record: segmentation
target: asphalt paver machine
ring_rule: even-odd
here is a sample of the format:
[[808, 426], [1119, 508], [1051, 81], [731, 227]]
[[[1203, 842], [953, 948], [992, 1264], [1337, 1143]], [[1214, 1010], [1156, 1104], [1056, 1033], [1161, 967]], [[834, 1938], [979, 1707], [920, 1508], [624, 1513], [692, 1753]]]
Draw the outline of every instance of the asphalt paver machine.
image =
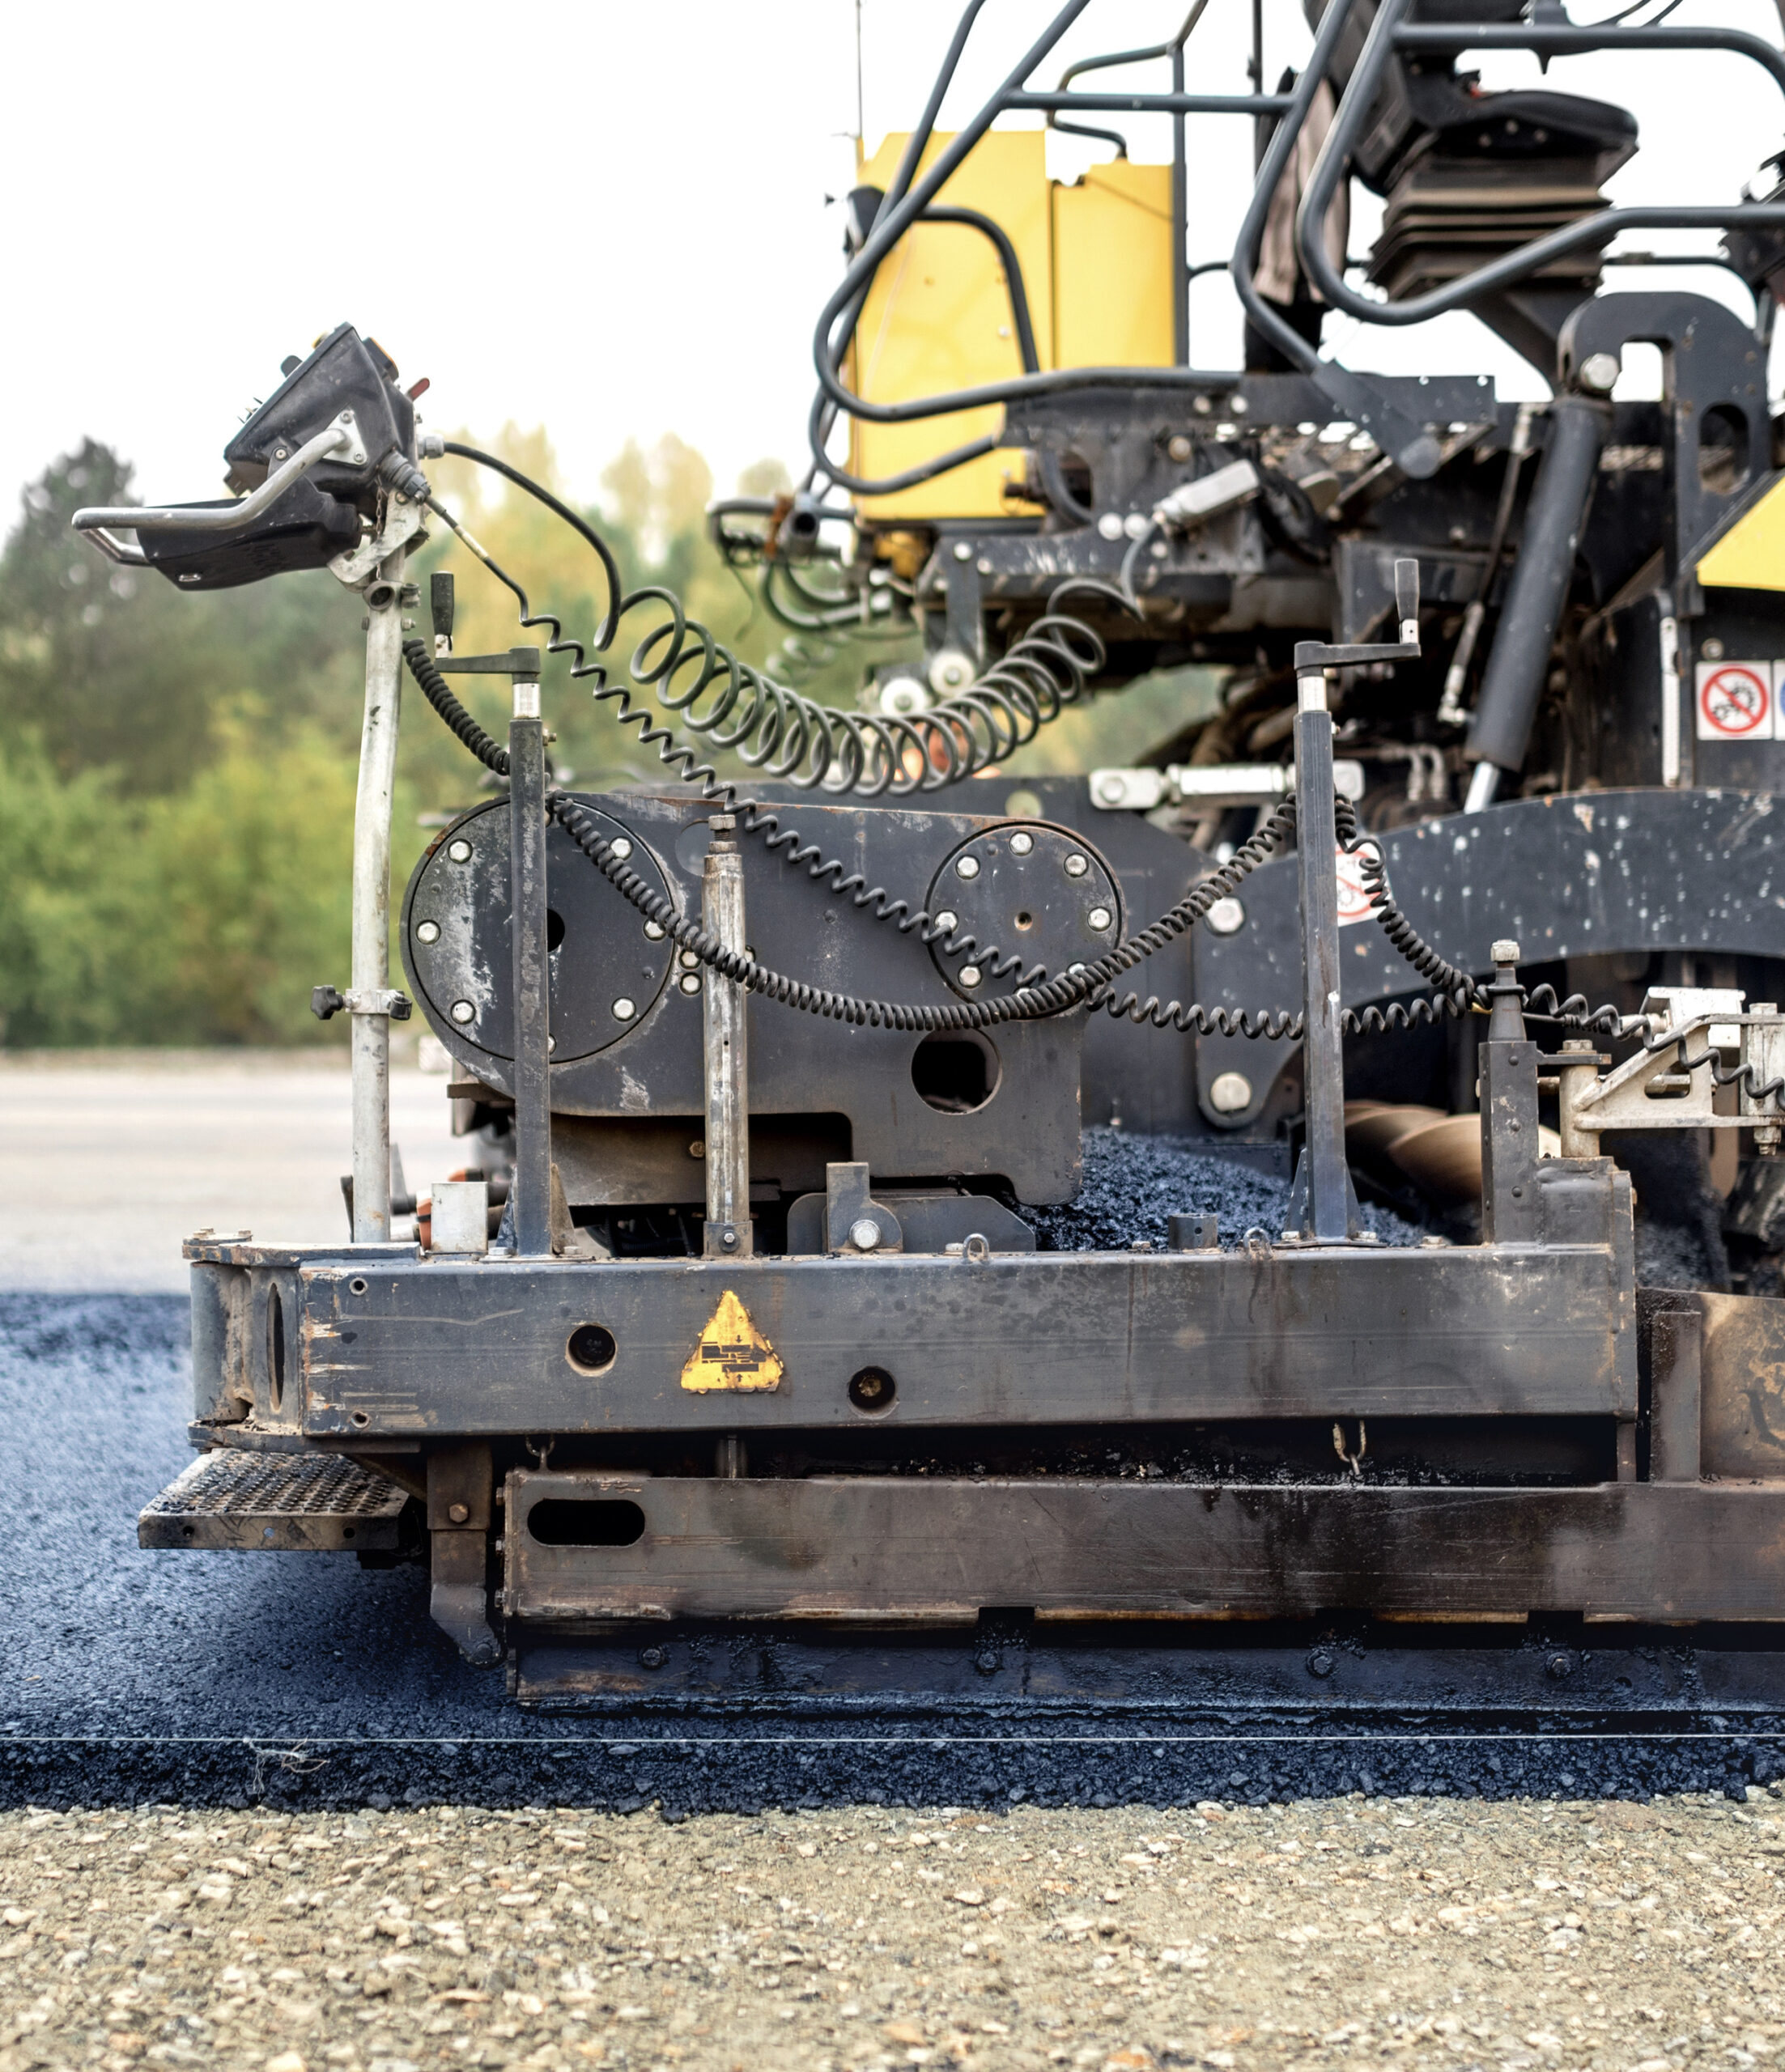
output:
[[[796, 493], [715, 507], [714, 537], [789, 626], [786, 669], [746, 664], [658, 585], [630, 589], [598, 528], [497, 456], [423, 433], [392, 359], [345, 324], [321, 341], [229, 441], [226, 501], [79, 514], [96, 546], [197, 591], [325, 565], [364, 600], [368, 649], [349, 983], [315, 996], [352, 1025], [351, 1238], [296, 1247], [211, 1231], [192, 1238], [195, 1464], [142, 1514], [148, 1547], [316, 1549], [429, 1565], [433, 1618], [527, 1702], [720, 1685], [746, 1634], [965, 1635], [972, 1674], [1008, 1682], [1042, 1634], [1141, 1630], [1198, 1649], [1265, 1635], [1327, 1679], [1339, 1633], [1770, 1633], [1785, 1625], [1785, 837], [1773, 803], [1785, 771], [1785, 488], [1766, 380], [1774, 291], [1785, 292], [1785, 195], [1633, 210], [1600, 193], [1638, 140], [1624, 110], [1553, 91], [1485, 92], [1464, 56], [1715, 50], [1785, 85], [1785, 54], [1744, 32], [1443, 0], [1328, 0], [1299, 75], [1191, 91], [1198, 9], [1167, 43], [1047, 70], [1086, 0], [1066, 5], [959, 132], [935, 130], [975, 0], [918, 126], [861, 163], [844, 279], [818, 321], [813, 465]], [[457, 523], [426, 472], [443, 450], [497, 469], [582, 536], [606, 586], [599, 625], [565, 627]], [[1253, 197], [1226, 268], [1249, 315], [1243, 369], [1192, 365], [1188, 122], [1257, 144]], [[392, 775], [406, 678], [499, 787], [437, 833], [402, 897], [402, 989], [389, 970]], [[1043, 728], [1150, 673], [1199, 666], [1222, 687], [1137, 764], [1018, 781], [1001, 767]], [[472, 1176], [435, 1184], [419, 1232], [392, 1199], [389, 1027], [418, 1008], [449, 1055]], [[1386, 376], [1321, 353], [1328, 311], [1378, 327], [1467, 310], [1538, 369], [1551, 399], [1508, 405], [1486, 377]], [[592, 796], [557, 785], [546, 754], [552, 701], [588, 694], [660, 760], [659, 779]], [[451, 579], [411, 580], [411, 558], [444, 527], [516, 596], [516, 646], [457, 652]], [[1608, 286], [1638, 229], [1702, 231], [1754, 304]], [[795, 686], [800, 655], [869, 642], [857, 705], [826, 706]], [[1035, 116], [1104, 138], [1116, 155], [1070, 185], [1049, 180]], [[451, 681], [481, 673], [512, 686], [506, 741], [480, 728]], [[1129, 162], [1121, 110], [1171, 117], [1174, 163]], [[1346, 256], [1343, 207], [1354, 180], [1384, 198], [1374, 249]], [[1662, 399], [1613, 398], [1629, 347], [1660, 348]], [[1073, 1219], [1095, 1187], [1132, 1210], [1127, 1230]], [[1146, 1204], [1121, 1161], [1152, 1146]]]

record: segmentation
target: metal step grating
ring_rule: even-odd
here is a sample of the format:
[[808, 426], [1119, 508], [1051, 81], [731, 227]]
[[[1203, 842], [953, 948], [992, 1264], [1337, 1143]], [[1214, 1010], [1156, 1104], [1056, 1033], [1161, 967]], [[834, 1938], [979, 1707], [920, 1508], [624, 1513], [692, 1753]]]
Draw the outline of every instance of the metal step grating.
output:
[[382, 1552], [398, 1548], [398, 1520], [409, 1496], [399, 1485], [349, 1458], [334, 1454], [269, 1454], [220, 1449], [202, 1455], [138, 1515], [138, 1544], [151, 1548]]

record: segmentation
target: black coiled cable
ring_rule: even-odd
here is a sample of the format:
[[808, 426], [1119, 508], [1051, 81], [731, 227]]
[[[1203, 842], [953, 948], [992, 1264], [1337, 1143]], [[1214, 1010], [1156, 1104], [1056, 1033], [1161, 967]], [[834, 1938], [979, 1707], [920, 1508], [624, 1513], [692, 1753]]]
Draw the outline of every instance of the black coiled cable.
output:
[[[449, 440], [443, 450], [491, 469], [527, 492], [579, 533], [602, 562], [608, 604], [591, 643], [598, 655], [611, 648], [627, 618], [659, 605], [664, 614], [642, 632], [628, 662], [629, 675], [691, 732], [777, 781], [872, 797], [931, 792], [967, 778], [1022, 748], [1067, 707], [1086, 702], [1107, 657], [1104, 641], [1086, 622], [1056, 609], [1065, 595], [1095, 596], [1131, 612], [1129, 602], [1107, 582], [1075, 577], [1053, 592], [1048, 610], [971, 686], [922, 713], [872, 715], [827, 707], [776, 681], [725, 646], [706, 625], [689, 617], [674, 592], [656, 584], [627, 591], [610, 548], [585, 519], [519, 469], [482, 450]], [[626, 685], [609, 682], [604, 664], [588, 659], [582, 642], [566, 637], [555, 614], [532, 611], [523, 591], [437, 501], [430, 507], [521, 600], [523, 626], [550, 626], [549, 652], [573, 654], [572, 678], [589, 679], [597, 702], [619, 699], [618, 723], [640, 725], [641, 746], [663, 740], [632, 706]], [[662, 749], [665, 762], [686, 758], [691, 775], [695, 751]]]

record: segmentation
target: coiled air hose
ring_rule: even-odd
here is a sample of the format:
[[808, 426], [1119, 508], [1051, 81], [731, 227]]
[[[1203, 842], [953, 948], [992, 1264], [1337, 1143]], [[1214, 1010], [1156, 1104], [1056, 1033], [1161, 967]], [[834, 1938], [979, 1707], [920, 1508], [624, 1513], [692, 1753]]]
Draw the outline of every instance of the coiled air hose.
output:
[[[626, 590], [610, 549], [580, 515], [500, 457], [454, 441], [444, 450], [494, 470], [533, 496], [582, 537], [602, 563], [609, 604], [593, 640], [597, 652], [610, 648], [626, 617], [656, 601], [667, 613], [639, 641], [628, 673], [689, 728], [776, 780], [868, 798], [935, 792], [1021, 747], [1065, 707], [1086, 698], [1107, 652], [1091, 626], [1051, 609], [1070, 590], [1129, 603], [1107, 584], [1078, 578], [1053, 592], [1048, 612], [969, 690], [919, 715], [874, 715], [841, 712], [780, 686], [725, 648], [665, 585]], [[1291, 836], [1296, 822], [1294, 797], [1285, 800], [1234, 854], [1158, 920], [1098, 961], [1051, 977], [1039, 971], [1006, 996], [941, 1006], [863, 1000], [785, 976], [724, 947], [631, 871], [573, 798], [551, 792], [548, 810], [616, 890], [709, 969], [778, 1003], [853, 1024], [920, 1030], [975, 1029], [1058, 1015], [1084, 1004], [1136, 1022], [1190, 1033], [1300, 1040], [1303, 1017], [1282, 1010], [1237, 1011], [1111, 991], [1120, 974], [1188, 930]], [[997, 978], [1021, 966], [848, 871], [756, 801], [745, 800], [670, 728], [659, 725], [550, 611], [534, 612], [524, 588], [436, 499], [430, 507], [517, 600], [522, 627], [549, 626], [548, 652], [572, 654], [572, 680], [589, 679], [597, 704], [618, 700], [615, 720], [637, 728], [639, 746], [653, 746], [674, 781], [701, 783], [702, 796], [830, 890], [929, 945], [945, 935], [946, 953], [975, 956]], [[1343, 1013], [1345, 1033], [1376, 1033], [1486, 1009], [1486, 992], [1422, 941], [1393, 901], [1379, 852], [1360, 841], [1351, 803], [1335, 801], [1341, 843], [1362, 858], [1366, 890], [1396, 951], [1439, 990], [1434, 998]], [[402, 647], [412, 676], [455, 737], [493, 772], [508, 775], [508, 754], [458, 702], [419, 639]], [[1559, 1005], [1546, 986], [1530, 999], [1537, 1017], [1617, 1033], [1622, 1017], [1578, 996]], [[716, 683], [705, 711], [695, 709]]]

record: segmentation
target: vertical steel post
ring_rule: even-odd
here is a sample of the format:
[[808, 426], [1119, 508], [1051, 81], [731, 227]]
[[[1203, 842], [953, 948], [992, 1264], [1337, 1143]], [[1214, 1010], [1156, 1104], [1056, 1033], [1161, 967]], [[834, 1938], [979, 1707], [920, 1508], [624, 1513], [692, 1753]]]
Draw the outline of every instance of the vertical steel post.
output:
[[509, 749], [516, 1149], [512, 1191], [516, 1254], [521, 1257], [548, 1255], [552, 1250], [550, 1057], [550, 987], [544, 741], [538, 682], [515, 680]]
[[[706, 1257], [746, 1257], [754, 1254], [754, 1226], [750, 1216], [749, 1113], [745, 988], [742, 986], [708, 969], [705, 975], [703, 997], [707, 1203], [703, 1251]], [[703, 863], [703, 928], [726, 949], [744, 953], [746, 943], [743, 877], [733, 816], [719, 813], [709, 820], [710, 841]]]
[[1345, 1141], [1332, 730], [1324, 669], [1313, 669], [1298, 674], [1298, 711], [1295, 723], [1297, 852], [1304, 966], [1303, 1042], [1306, 1132], [1302, 1168], [1306, 1184], [1302, 1230], [1317, 1242], [1344, 1242], [1354, 1233]]
[[[1173, 360], [1175, 366], [1188, 367], [1190, 363], [1188, 239], [1188, 200], [1186, 118], [1180, 112], [1172, 117], [1173, 146], [1171, 208], [1173, 244], [1171, 278], [1173, 314]], [[1173, 92], [1184, 92], [1185, 70], [1184, 45], [1181, 36], [1171, 45]]]
[[[364, 592], [368, 614], [364, 705], [355, 807], [352, 877], [351, 987], [361, 996], [389, 988], [391, 827], [400, 708], [402, 580], [408, 551], [402, 548], [387, 559]], [[352, 1219], [355, 1242], [385, 1242], [391, 1239], [389, 1016], [355, 1012], [351, 1017]]]

